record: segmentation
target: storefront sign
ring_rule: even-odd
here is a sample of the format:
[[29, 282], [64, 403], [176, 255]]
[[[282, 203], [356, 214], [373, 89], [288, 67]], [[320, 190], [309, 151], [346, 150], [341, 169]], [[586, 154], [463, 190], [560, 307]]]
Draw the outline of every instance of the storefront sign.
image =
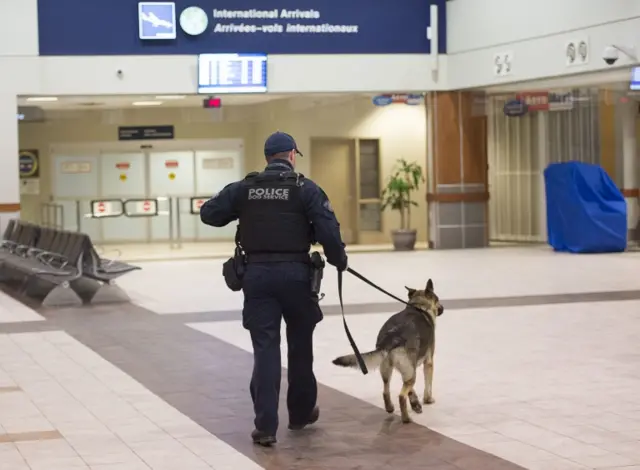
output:
[[[430, 42], [427, 38], [427, 28], [431, 25], [430, 4], [438, 5], [439, 53], [446, 53], [446, 0], [399, 0], [393, 1], [349, 0], [348, 4], [326, 0], [306, 0], [303, 4], [298, 0], [177, 0], [173, 2], [139, 2], [135, 0], [113, 0], [100, 2], [83, 0], [38, 0], [39, 55], [194, 55], [203, 53], [259, 52], [271, 54], [355, 54], [430, 53]], [[63, 23], [72, 27], [60, 27]]]
[[573, 96], [571, 92], [562, 93], [544, 92], [539, 91], [535, 92], [524, 92], [517, 95], [517, 99], [522, 101], [527, 104], [529, 111], [556, 111], [569, 110], [573, 108]]
[[528, 105], [521, 100], [516, 99], [508, 101], [504, 106], [503, 109], [504, 114], [509, 117], [520, 117], [528, 113]]
[[125, 126], [121, 127], [118, 127], [118, 140], [122, 141], [139, 140], [161, 140], [174, 139], [175, 136], [174, 131], [174, 126]]
[[423, 95], [419, 94], [386, 94], [384, 95], [379, 95], [374, 97], [372, 101], [375, 106], [386, 106], [392, 104], [397, 104], [418, 105], [423, 103], [424, 101]]
[[565, 93], [549, 93], [549, 111], [556, 111], [569, 110], [573, 109], [573, 101], [574, 103], [573, 95], [570, 91]]
[[549, 108], [549, 93], [545, 91], [536, 91], [534, 92], [524, 92], [516, 95], [516, 99], [523, 102], [527, 105], [529, 111], [547, 111]]
[[28, 178], [39, 178], [39, 154], [38, 150], [19, 150], [19, 174], [21, 179]]

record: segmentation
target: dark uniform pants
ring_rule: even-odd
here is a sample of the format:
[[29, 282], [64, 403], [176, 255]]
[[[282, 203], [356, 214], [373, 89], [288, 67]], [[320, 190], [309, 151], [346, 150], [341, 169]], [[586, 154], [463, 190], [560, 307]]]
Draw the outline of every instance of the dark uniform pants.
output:
[[275, 434], [278, 427], [278, 409], [281, 378], [281, 365], [280, 344], [281, 318], [285, 319], [288, 348], [288, 383], [287, 404], [290, 423], [305, 424], [317, 401], [317, 385], [313, 370], [313, 334], [316, 324], [323, 319], [321, 311], [311, 294], [310, 266], [302, 263], [249, 263], [243, 282], [244, 299], [243, 326], [250, 332], [254, 354], [254, 365], [250, 388], [255, 414], [255, 427], [260, 431]]

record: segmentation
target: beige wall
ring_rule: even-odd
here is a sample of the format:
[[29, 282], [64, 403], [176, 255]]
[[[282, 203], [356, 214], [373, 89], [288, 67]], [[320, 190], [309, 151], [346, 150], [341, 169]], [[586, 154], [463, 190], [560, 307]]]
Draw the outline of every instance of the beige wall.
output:
[[[223, 120], [216, 122], [209, 111], [200, 109], [174, 109], [170, 108], [109, 111], [78, 111], [56, 112], [45, 123], [24, 123], [20, 125], [20, 149], [39, 149], [41, 161], [41, 196], [23, 196], [22, 203], [24, 217], [37, 220], [40, 201], [48, 201], [51, 195], [49, 146], [53, 144], [116, 141], [118, 125], [174, 125], [177, 139], [243, 138], [245, 143], [245, 164], [248, 172], [264, 166], [263, 147], [264, 139], [272, 132], [280, 130], [292, 133], [305, 156], [298, 160], [298, 170], [310, 178], [310, 159], [323, 157], [310, 154], [310, 141], [312, 137], [380, 138], [383, 179], [387, 177], [396, 159], [401, 158], [419, 162], [426, 169], [426, 109], [421, 106], [395, 105], [379, 108], [373, 106], [368, 97], [347, 96], [339, 99], [326, 99], [294, 98], [269, 102], [261, 105], [227, 107], [223, 109]], [[427, 240], [425, 187], [414, 197], [421, 205], [412, 214], [414, 228], [418, 229], [419, 240]], [[399, 217], [386, 211], [383, 220], [383, 228], [387, 233], [397, 227]]]
[[[19, 141], [21, 149], [38, 149], [40, 156], [40, 181], [41, 189], [40, 196], [23, 195], [21, 202], [22, 217], [29, 220], [38, 220], [40, 203], [49, 201], [51, 196], [51, 169], [50, 146], [54, 144], [62, 144], [100, 142], [117, 142], [117, 126], [154, 125], [174, 125], [177, 139], [187, 139], [243, 138], [246, 146], [246, 155], [251, 155], [254, 147], [254, 134], [253, 125], [248, 126], [236, 120], [236, 113], [226, 111], [224, 122], [214, 122], [209, 111], [198, 109], [185, 109], [173, 108], [151, 109], [144, 109], [93, 111], [66, 111], [48, 113], [46, 122], [40, 123], [21, 123], [19, 127]], [[257, 165], [249, 156], [246, 162], [248, 171], [253, 170]]]
[[[374, 138], [380, 139], [380, 149], [382, 164], [383, 185], [395, 162], [399, 158], [420, 162], [426, 172], [426, 112], [423, 106], [393, 105], [385, 107], [374, 107], [368, 97], [345, 97], [322, 101], [302, 100], [296, 99], [273, 103], [268, 106], [263, 106], [261, 118], [256, 128], [256, 140], [260, 145], [269, 134], [277, 129], [289, 132], [294, 136], [305, 157], [298, 159], [298, 170], [311, 178], [309, 160], [323, 155], [311, 155], [311, 137], [329, 137]], [[426, 242], [427, 234], [426, 186], [414, 198], [421, 204], [412, 214], [412, 226], [418, 230], [418, 239]], [[399, 226], [399, 217], [394, 213], [386, 211], [383, 217], [383, 230], [388, 233]]]

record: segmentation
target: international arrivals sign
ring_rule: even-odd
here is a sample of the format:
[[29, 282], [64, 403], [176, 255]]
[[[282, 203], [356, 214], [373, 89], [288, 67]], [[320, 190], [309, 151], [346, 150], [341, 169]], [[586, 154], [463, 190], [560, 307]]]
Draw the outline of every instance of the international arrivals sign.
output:
[[344, 2], [333, 0], [178, 0], [171, 2], [140, 2], [132, 0], [112, 0], [99, 2], [95, 0], [38, 0], [40, 55], [129, 55], [227, 53], [308, 54], [357, 54], [430, 53], [430, 41], [427, 37], [427, 28], [431, 26], [430, 5], [438, 5], [439, 53], [446, 53], [446, 0], [351, 0]]

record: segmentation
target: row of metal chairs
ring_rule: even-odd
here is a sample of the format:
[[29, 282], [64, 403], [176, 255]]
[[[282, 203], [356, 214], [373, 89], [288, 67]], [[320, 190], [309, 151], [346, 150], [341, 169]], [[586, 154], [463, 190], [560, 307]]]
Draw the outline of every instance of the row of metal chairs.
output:
[[127, 301], [128, 297], [114, 282], [116, 278], [140, 268], [123, 262], [100, 258], [88, 234], [45, 227], [17, 220], [11, 220], [4, 233], [3, 239], [0, 243], [0, 274], [4, 282], [8, 284], [17, 283], [20, 292], [30, 297], [42, 298], [43, 306], [59, 306], [76, 305], [89, 302]]

